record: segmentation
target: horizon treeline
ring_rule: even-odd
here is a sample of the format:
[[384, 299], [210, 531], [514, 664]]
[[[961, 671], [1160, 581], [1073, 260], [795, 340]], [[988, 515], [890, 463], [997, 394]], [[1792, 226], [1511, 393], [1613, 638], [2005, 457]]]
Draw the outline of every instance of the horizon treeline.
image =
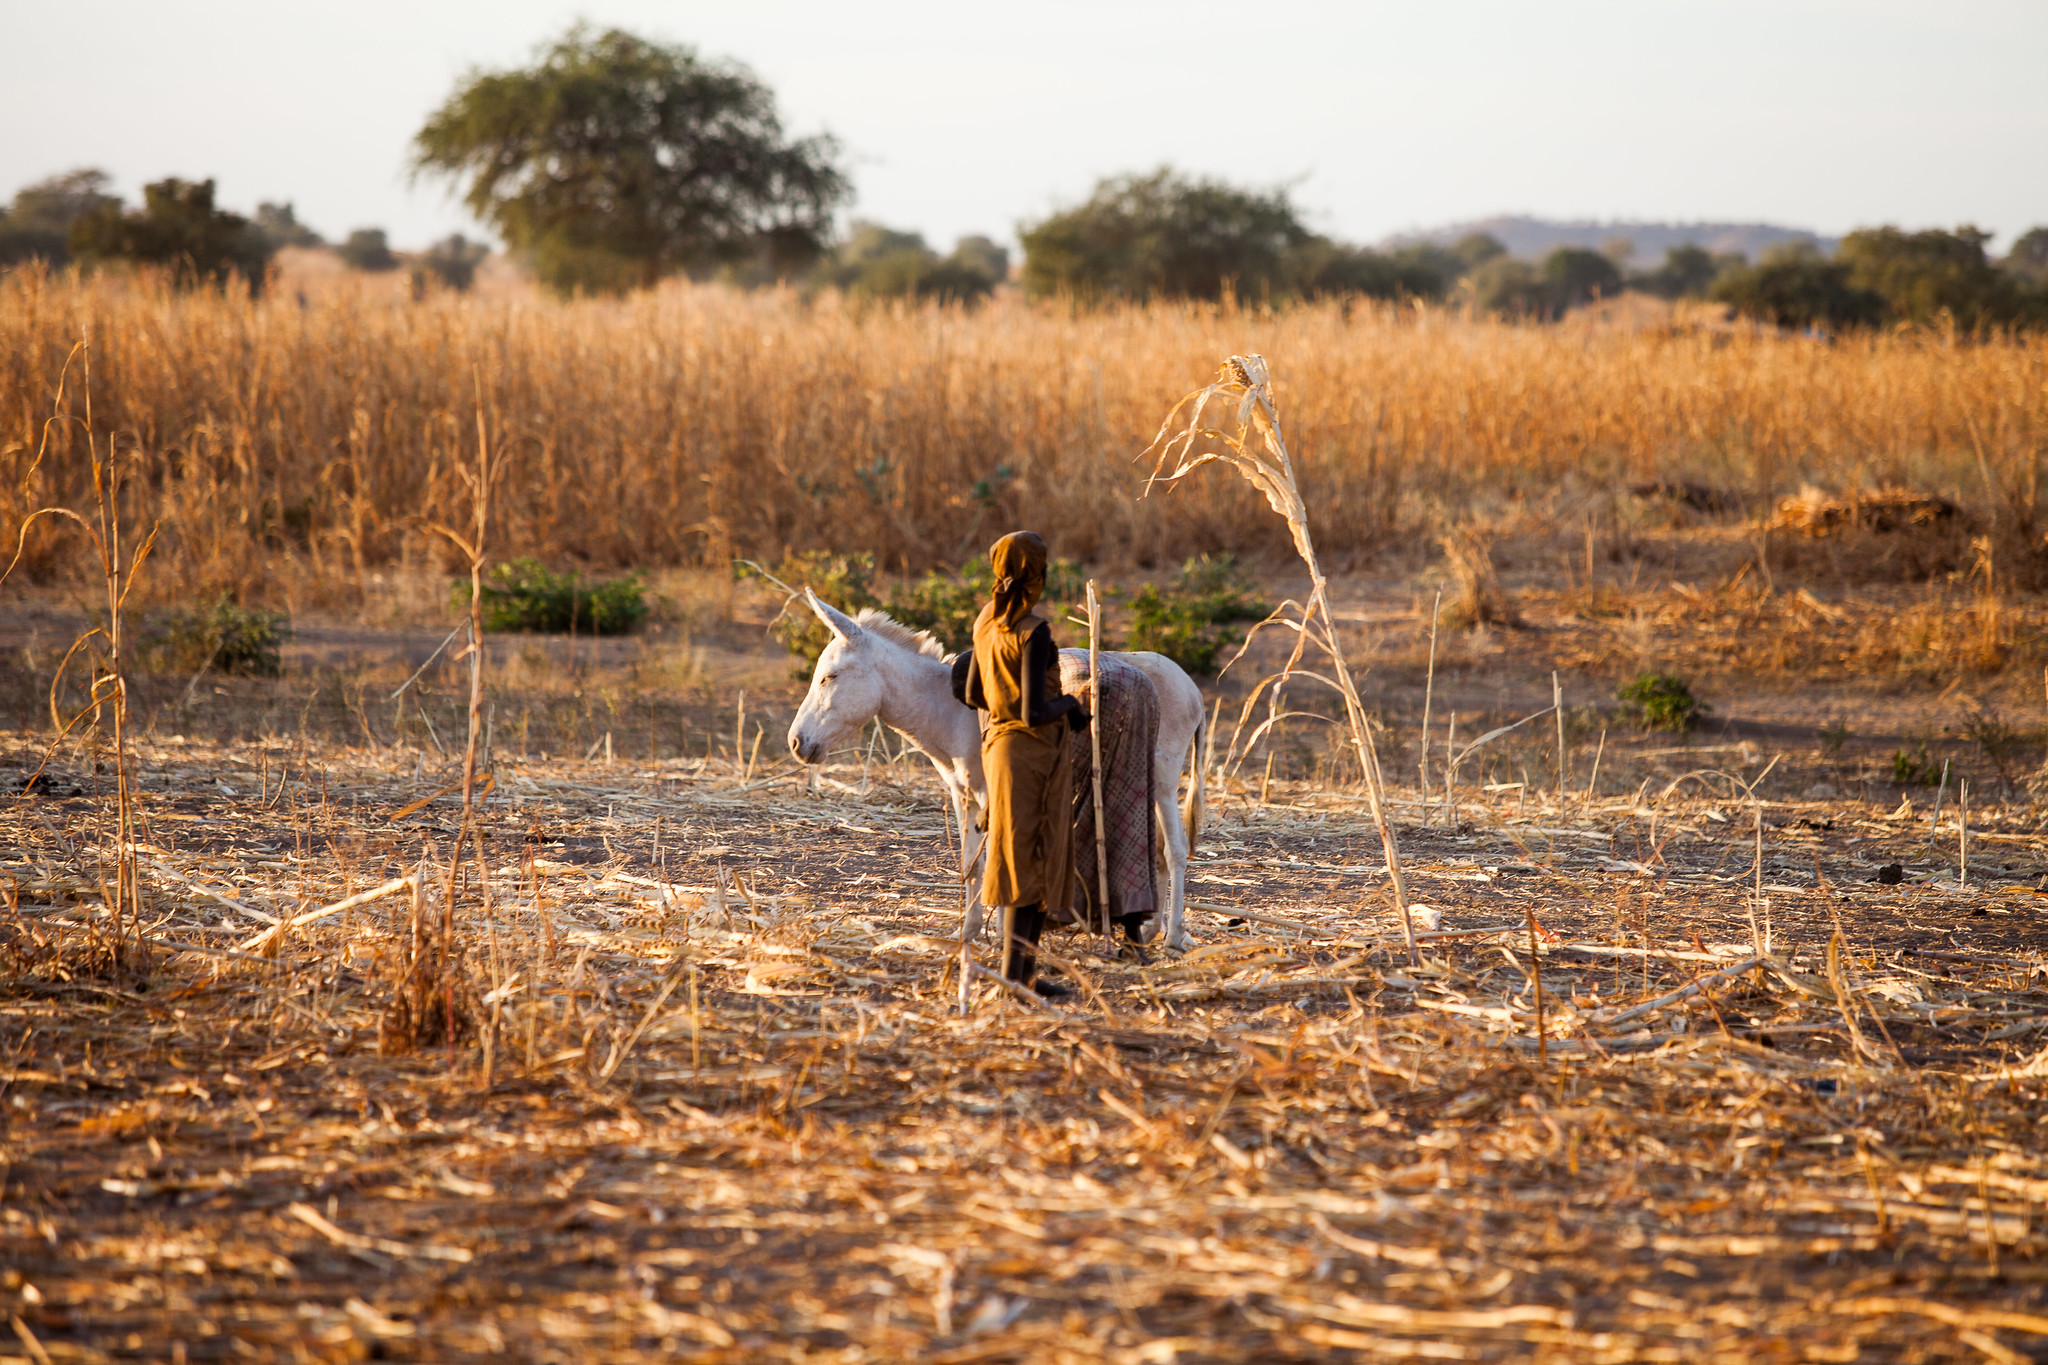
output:
[[[2048, 326], [2048, 226], [2025, 231], [2002, 260], [1988, 255], [1989, 235], [1972, 226], [1916, 231], [1881, 225], [1848, 233], [1832, 257], [1796, 240], [1749, 259], [1678, 244], [1654, 268], [1632, 271], [1630, 243], [1557, 247], [1537, 262], [1519, 258], [1489, 234], [1372, 249], [1311, 231], [1285, 188], [1255, 189], [1162, 168], [1101, 180], [1087, 199], [1017, 226], [1021, 263], [989, 235], [965, 236], [943, 257], [918, 233], [859, 218], [838, 226], [854, 189], [838, 143], [828, 135], [786, 135], [772, 90], [743, 65], [581, 22], [538, 49], [530, 66], [468, 73], [413, 138], [412, 175], [447, 180], [540, 284], [562, 296], [620, 294], [673, 277], [839, 291], [857, 299], [907, 298], [973, 304], [1005, 286], [1078, 305], [1229, 298], [1258, 305], [1336, 298], [1449, 302], [1504, 316], [1542, 320], [1627, 292], [1715, 301], [1761, 322], [1817, 331], [1945, 322], [1967, 330]], [[216, 207], [214, 181], [167, 178], [145, 186], [142, 205], [131, 209], [109, 191], [105, 172], [82, 168], [23, 188], [0, 214], [0, 267], [32, 259], [90, 269], [122, 264], [157, 266], [188, 288], [240, 279], [260, 291], [280, 248], [327, 246], [285, 203], [262, 202], [251, 219]], [[410, 263], [417, 295], [429, 281], [465, 290], [488, 249], [457, 234], [402, 263], [381, 228], [359, 227], [331, 249], [353, 269], [377, 273]]]
[[[1379, 249], [1346, 244], [1308, 230], [1285, 192], [1251, 190], [1162, 170], [1103, 181], [1089, 200], [1020, 227], [1021, 269], [991, 236], [969, 235], [943, 256], [919, 234], [856, 218], [821, 249], [806, 271], [777, 274], [747, 260], [688, 275], [746, 286], [795, 285], [807, 294], [834, 289], [860, 300], [905, 298], [975, 303], [1008, 283], [1032, 298], [1061, 298], [1084, 306], [1119, 301], [1234, 299], [1253, 304], [1346, 297], [1468, 305], [1488, 313], [1542, 320], [1627, 292], [1716, 302], [1757, 320], [1791, 328], [1828, 330], [1948, 321], [1964, 329], [2048, 326], [2048, 226], [2022, 233], [2002, 259], [1988, 254], [1989, 234], [1970, 226], [1912, 231], [1889, 226], [1852, 230], [1831, 256], [1807, 240], [1790, 240], [1749, 258], [1688, 243], [1672, 247], [1656, 267], [1631, 270], [1632, 243], [1620, 236], [1599, 248], [1560, 246], [1536, 261], [1512, 255], [1499, 239], [1479, 231], [1448, 244], [1426, 241]], [[490, 248], [456, 233], [415, 254], [394, 252], [383, 229], [359, 228], [333, 243], [297, 219], [292, 203], [264, 201], [248, 219], [215, 206], [214, 182], [169, 178], [146, 186], [143, 205], [129, 210], [99, 169], [77, 169], [22, 188], [0, 213], [0, 269], [32, 260], [91, 269], [120, 264], [159, 266], [186, 287], [241, 278], [260, 292], [277, 251], [286, 247], [329, 250], [351, 269], [373, 274], [410, 267], [417, 285], [430, 279], [457, 290], [467, 289]], [[619, 292], [577, 285], [560, 293]]]

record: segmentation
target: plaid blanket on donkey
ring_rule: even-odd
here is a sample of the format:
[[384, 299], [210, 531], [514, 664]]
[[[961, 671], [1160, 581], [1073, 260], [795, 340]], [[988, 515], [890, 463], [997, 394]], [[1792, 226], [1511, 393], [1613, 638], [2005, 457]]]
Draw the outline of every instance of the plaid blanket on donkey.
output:
[[[1102, 736], [1105, 822], [1108, 832], [1109, 914], [1155, 914], [1157, 906], [1155, 879], [1154, 757], [1159, 723], [1158, 700], [1150, 679], [1133, 664], [1106, 655], [1102, 660]], [[1085, 729], [1070, 736], [1074, 784], [1074, 830], [1072, 852], [1077, 883], [1072, 907], [1046, 907], [1055, 922], [1081, 923], [1100, 932], [1104, 923], [1097, 901], [1099, 895], [1092, 779], [1093, 759], [1090, 734]], [[1085, 650], [1064, 650], [1060, 657], [1061, 690], [1090, 704], [1088, 657]]]

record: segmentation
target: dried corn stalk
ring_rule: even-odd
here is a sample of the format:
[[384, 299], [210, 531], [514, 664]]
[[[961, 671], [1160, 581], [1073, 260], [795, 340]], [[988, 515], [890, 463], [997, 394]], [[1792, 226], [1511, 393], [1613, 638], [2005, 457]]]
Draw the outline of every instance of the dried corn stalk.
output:
[[[1259, 355], [1233, 355], [1221, 369], [1215, 382], [1183, 398], [1169, 413], [1146, 453], [1159, 452], [1145, 489], [1176, 482], [1210, 462], [1226, 462], [1264, 495], [1272, 509], [1286, 519], [1296, 549], [1308, 570], [1312, 587], [1306, 603], [1284, 602], [1251, 633], [1275, 624], [1295, 631], [1294, 646], [1282, 671], [1260, 681], [1247, 698], [1239, 728], [1264, 692], [1269, 696], [1269, 716], [1248, 744], [1280, 718], [1279, 699], [1286, 683], [1299, 675], [1326, 684], [1342, 695], [1350, 738], [1364, 772], [1373, 821], [1381, 839], [1397, 911], [1411, 962], [1418, 960], [1397, 841], [1386, 816], [1381, 769], [1367, 718], [1341, 649], [1324, 576], [1314, 548], [1305, 509], [1272, 397], [1268, 363]], [[1329, 657], [1329, 675], [1300, 667], [1306, 647], [1311, 641]], [[1206, 425], [1205, 417], [1218, 402], [1235, 404], [1235, 418], [1224, 425]]]

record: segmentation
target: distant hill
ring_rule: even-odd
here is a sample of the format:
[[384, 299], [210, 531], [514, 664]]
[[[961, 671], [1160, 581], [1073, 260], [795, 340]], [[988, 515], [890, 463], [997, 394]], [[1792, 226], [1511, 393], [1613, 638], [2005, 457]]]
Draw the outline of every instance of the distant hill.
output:
[[1615, 239], [1626, 239], [1632, 246], [1631, 264], [1642, 269], [1661, 262], [1668, 248], [1691, 243], [1716, 253], [1739, 253], [1753, 260], [1770, 247], [1789, 241], [1805, 241], [1830, 254], [1839, 240], [1804, 230], [1760, 223], [1684, 223], [1621, 221], [1556, 221], [1523, 216], [1505, 215], [1396, 236], [1389, 245], [1427, 241], [1446, 246], [1471, 233], [1485, 232], [1500, 240], [1514, 256], [1537, 260], [1559, 246], [1580, 246], [1598, 250]]

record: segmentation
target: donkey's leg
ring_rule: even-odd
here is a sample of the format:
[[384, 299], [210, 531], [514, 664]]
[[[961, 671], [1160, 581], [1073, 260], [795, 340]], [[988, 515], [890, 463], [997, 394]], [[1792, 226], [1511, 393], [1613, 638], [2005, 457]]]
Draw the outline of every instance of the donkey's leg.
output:
[[1163, 842], [1167, 874], [1166, 901], [1162, 915], [1165, 947], [1177, 951], [1186, 950], [1188, 941], [1184, 926], [1184, 901], [1190, 846], [1178, 799], [1180, 756], [1156, 753], [1154, 759], [1154, 807]]
[[982, 910], [978, 889], [972, 886], [972, 871], [980, 855], [981, 839], [978, 831], [966, 824], [963, 794], [949, 782], [947, 788], [950, 808], [961, 837], [963, 913], [959, 955], [958, 1005], [961, 1013], [966, 1013], [970, 1002], [974, 943], [981, 930]]

